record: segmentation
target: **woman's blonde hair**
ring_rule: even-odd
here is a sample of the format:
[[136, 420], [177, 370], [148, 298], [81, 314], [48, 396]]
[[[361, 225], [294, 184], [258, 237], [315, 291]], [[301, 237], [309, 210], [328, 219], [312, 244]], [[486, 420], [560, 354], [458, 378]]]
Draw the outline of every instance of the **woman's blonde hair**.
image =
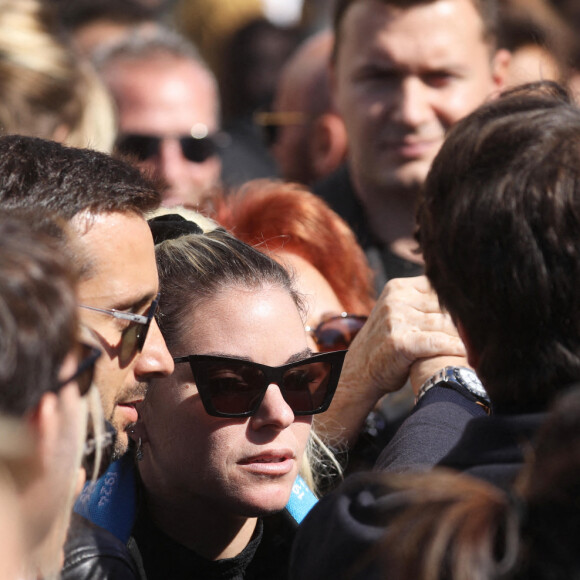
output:
[[57, 140], [71, 146], [86, 147], [111, 153], [116, 135], [116, 121], [113, 103], [92, 65], [77, 55], [64, 39], [58, 36], [54, 16], [46, 2], [38, 0], [0, 0], [0, 134], [20, 134]]

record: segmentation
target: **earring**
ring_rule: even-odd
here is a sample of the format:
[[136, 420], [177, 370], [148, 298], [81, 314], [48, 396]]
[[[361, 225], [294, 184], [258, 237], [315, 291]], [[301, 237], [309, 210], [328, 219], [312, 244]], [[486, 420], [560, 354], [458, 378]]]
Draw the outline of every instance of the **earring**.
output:
[[136, 457], [137, 461], [142, 461], [143, 459], [142, 441], [141, 437], [139, 437], [138, 442], [136, 453]]

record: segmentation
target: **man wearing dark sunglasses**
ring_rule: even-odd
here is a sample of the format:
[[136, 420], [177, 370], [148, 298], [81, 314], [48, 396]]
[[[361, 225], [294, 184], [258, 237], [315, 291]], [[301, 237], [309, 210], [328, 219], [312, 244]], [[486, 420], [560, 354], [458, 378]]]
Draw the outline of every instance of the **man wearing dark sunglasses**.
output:
[[97, 362], [95, 381], [100, 393], [105, 417], [117, 431], [115, 455], [121, 456], [128, 447], [126, 428], [137, 420], [135, 405], [143, 399], [150, 377], [171, 374], [173, 363], [153, 317], [158, 293], [158, 282], [152, 237], [143, 213], [157, 207], [160, 195], [137, 170], [122, 162], [94, 151], [69, 148], [44, 140], [14, 136], [0, 138], [0, 208], [37, 207], [69, 222], [79, 235], [73, 249], [75, 264], [81, 272], [79, 287], [79, 314], [83, 323], [90, 329], [103, 354]]
[[[116, 430], [114, 457], [121, 457], [128, 448], [127, 428], [137, 420], [136, 404], [143, 400], [150, 379], [172, 374], [174, 365], [154, 318], [159, 289], [152, 236], [144, 215], [158, 207], [161, 196], [138, 169], [104, 154], [87, 149], [66, 148], [55, 142], [20, 136], [0, 137], [0, 209], [37, 207], [45, 214], [52, 214], [68, 223], [79, 236], [68, 244], [73, 263], [81, 272], [78, 288], [78, 314], [102, 353], [96, 364], [95, 383], [99, 391], [105, 417]], [[75, 514], [73, 531], [67, 545], [67, 558], [63, 578], [97, 577], [101, 566], [115, 570], [113, 577], [131, 578], [135, 576], [134, 565], [123, 544], [102, 528], [93, 527], [83, 518]]]
[[66, 529], [71, 515], [71, 493], [79, 490], [80, 453], [87, 424], [88, 401], [86, 396], [90, 387], [95, 363], [100, 354], [99, 350], [79, 342], [79, 329], [75, 290], [76, 276], [61, 248], [61, 244], [52, 234], [57, 232], [54, 224], [45, 232], [42, 214], [2, 211], [0, 218], [0, 415], [13, 424], [15, 436], [21, 432], [24, 449], [19, 448], [19, 437], [13, 436], [5, 445], [12, 448], [13, 462], [8, 462], [24, 533], [28, 541], [26, 552], [28, 568], [19, 572], [22, 578], [50, 577], [59, 571]]
[[225, 138], [219, 132], [219, 101], [216, 82], [213, 75], [194, 48], [174, 33], [161, 28], [154, 33], [129, 36], [100, 57], [99, 69], [117, 104], [119, 123], [118, 151], [136, 160], [141, 167], [161, 180], [164, 185], [163, 204], [167, 206], [178, 205], [197, 206], [219, 182], [221, 169], [220, 150]]

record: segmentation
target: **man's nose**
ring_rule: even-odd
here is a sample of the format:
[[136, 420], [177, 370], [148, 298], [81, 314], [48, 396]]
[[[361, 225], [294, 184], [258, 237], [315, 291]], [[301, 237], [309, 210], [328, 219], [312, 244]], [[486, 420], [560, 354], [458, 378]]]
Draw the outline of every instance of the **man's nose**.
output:
[[172, 375], [174, 368], [174, 364], [173, 359], [167, 348], [165, 341], [155, 319], [153, 319], [150, 326], [142, 351], [137, 354], [138, 359], [135, 365], [135, 374], [139, 377], [160, 377]]
[[160, 174], [166, 181], [169, 186], [176, 186], [180, 184], [185, 177], [188, 167], [191, 162], [184, 157], [179, 139], [175, 138], [163, 138], [160, 144], [158, 159], [159, 166], [158, 170]]
[[402, 79], [399, 89], [399, 97], [394, 106], [393, 119], [402, 124], [411, 127], [418, 127], [431, 119], [433, 112], [431, 101], [431, 89], [417, 76], [409, 76]]

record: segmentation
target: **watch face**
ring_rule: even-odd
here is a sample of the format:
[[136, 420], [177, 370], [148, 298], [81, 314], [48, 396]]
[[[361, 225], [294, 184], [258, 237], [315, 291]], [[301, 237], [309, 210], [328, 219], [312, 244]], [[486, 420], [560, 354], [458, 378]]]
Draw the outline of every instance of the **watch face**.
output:
[[474, 393], [483, 398], [488, 400], [488, 396], [480, 381], [475, 372], [469, 369], [463, 368], [457, 368], [456, 372], [461, 381], [465, 384], [466, 387]]

